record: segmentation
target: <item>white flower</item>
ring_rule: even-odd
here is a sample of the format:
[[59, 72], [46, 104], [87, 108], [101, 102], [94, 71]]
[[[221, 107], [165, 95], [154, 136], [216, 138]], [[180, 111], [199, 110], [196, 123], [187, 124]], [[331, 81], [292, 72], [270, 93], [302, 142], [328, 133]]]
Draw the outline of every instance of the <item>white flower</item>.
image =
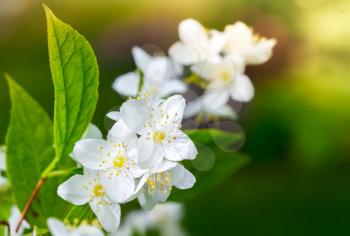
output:
[[226, 39], [226, 43], [224, 49], [224, 53], [230, 55], [237, 55], [242, 56], [246, 64], [261, 64], [265, 62], [270, 58], [272, 54], [272, 50], [276, 43], [276, 39], [270, 39], [262, 38], [254, 34], [253, 30], [246, 25], [242, 22], [238, 22], [233, 25], [229, 25], [225, 27], [224, 35]]
[[226, 104], [230, 97], [236, 101], [247, 102], [253, 98], [254, 94], [254, 89], [253, 85], [249, 79], [244, 73], [244, 69], [245, 65], [241, 57], [235, 56], [225, 56], [221, 61], [216, 63], [208, 62], [204, 64], [197, 64], [192, 67], [192, 71], [207, 80], [208, 84], [205, 92], [203, 96], [203, 101], [206, 105], [210, 107], [220, 107]]
[[[135, 183], [134, 179], [140, 177], [144, 172], [137, 166], [137, 137], [133, 136], [126, 140], [115, 139], [112, 135], [109, 135], [107, 141], [102, 139], [86, 139], [78, 141], [75, 146], [73, 152], [78, 161], [85, 167], [92, 170], [100, 171], [100, 176], [107, 194], [112, 201], [119, 202], [124, 202], [132, 196], [135, 190]], [[117, 129], [115, 132], [119, 132]]]
[[173, 236], [182, 236], [186, 235], [186, 234], [181, 227], [180, 222], [182, 219], [184, 214], [184, 210], [182, 205], [177, 203], [171, 202], [159, 204], [152, 210], [147, 212], [140, 210], [133, 211], [128, 214], [121, 227], [114, 233], [109, 236], [132, 236], [134, 231], [142, 235], [146, 235], [147, 230], [158, 230], [160, 235]]
[[132, 51], [135, 62], [137, 66], [143, 73], [143, 84], [140, 95], [138, 91], [141, 81], [140, 73], [135, 72], [131, 72], [117, 78], [113, 84], [113, 88], [119, 93], [126, 96], [135, 97], [139, 96], [142, 98], [146, 98], [150, 100], [157, 99], [176, 93], [182, 93], [186, 91], [186, 84], [179, 80], [178, 79], [182, 72], [182, 67], [176, 64], [167, 57], [163, 56], [156, 56], [152, 57], [139, 47], [134, 47]]
[[139, 202], [143, 209], [148, 210], [153, 209], [155, 205], [161, 202], [165, 202], [169, 196], [171, 192], [173, 186], [179, 189], [187, 189], [192, 188], [196, 180], [194, 176], [186, 169], [179, 163], [167, 161], [164, 161], [156, 167], [144, 174], [140, 181], [136, 190]]
[[209, 119], [212, 117], [222, 117], [232, 119], [236, 119], [237, 115], [235, 111], [227, 104], [220, 106], [210, 106], [210, 104], [206, 104], [203, 100], [203, 96], [200, 97], [188, 103], [185, 110], [184, 114], [184, 118], [189, 118], [198, 115], [200, 118]]
[[207, 61], [216, 61], [220, 60], [220, 53], [222, 50], [225, 42], [225, 38], [220, 32], [213, 30], [209, 31], [204, 28], [199, 22], [193, 19], [187, 19], [182, 21], [179, 25], [179, 35], [180, 41], [172, 45], [169, 50], [169, 55], [177, 62], [184, 65], [190, 65], [194, 64], [198, 62]]
[[49, 218], [47, 222], [50, 233], [54, 236], [102, 236], [104, 235], [101, 229], [91, 225], [83, 224], [78, 227], [75, 227], [67, 226], [61, 221], [57, 219], [53, 218]]
[[[14, 205], [11, 209], [11, 211], [10, 216], [8, 221], [10, 228], [10, 236], [17, 236], [22, 235], [25, 230], [30, 228], [30, 226], [27, 221], [24, 220], [21, 225], [18, 232], [16, 232], [16, 228], [19, 221], [21, 217], [21, 213], [19, 209], [15, 206]], [[5, 230], [5, 236], [7, 236], [7, 230]]]
[[111, 201], [108, 197], [99, 173], [91, 170], [85, 169], [84, 171], [84, 175], [75, 175], [70, 178], [65, 182], [59, 186], [57, 192], [60, 197], [69, 202], [75, 205], [83, 205], [89, 203], [90, 207], [105, 230], [109, 232], [115, 232], [119, 226], [121, 212], [120, 205]]
[[139, 158], [138, 156], [139, 165], [143, 168], [150, 168], [155, 166], [161, 162], [164, 158], [171, 161], [180, 161], [186, 159], [193, 159], [197, 156], [197, 151], [195, 146], [188, 136], [180, 130], [181, 123], [185, 106], [185, 99], [179, 95], [175, 95], [165, 100], [161, 100], [150, 108], [145, 101], [141, 100], [130, 99], [123, 104], [120, 111], [120, 119], [112, 128], [110, 132], [111, 136], [117, 137], [126, 137], [133, 133], [140, 135], [138, 146]]

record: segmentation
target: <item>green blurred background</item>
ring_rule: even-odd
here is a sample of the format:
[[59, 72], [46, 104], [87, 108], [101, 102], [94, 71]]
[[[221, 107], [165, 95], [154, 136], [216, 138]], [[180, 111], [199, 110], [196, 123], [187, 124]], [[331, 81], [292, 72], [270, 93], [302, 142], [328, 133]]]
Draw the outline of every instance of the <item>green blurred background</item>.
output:
[[[187, 213], [184, 223], [186, 230], [193, 235], [350, 235], [350, 134], [350, 72], [350, 0], [208, 0], [177, 1], [151, 0], [57, 0], [43, 2], [49, 6], [59, 18], [72, 25], [88, 39], [95, 51], [100, 67], [100, 97], [94, 121], [100, 127], [106, 127], [105, 113], [123, 101], [110, 87], [115, 77], [134, 68], [130, 52], [132, 46], [137, 45], [152, 49], [160, 48], [165, 51], [177, 38], [177, 24], [184, 18], [195, 18], [207, 26], [222, 29], [227, 24], [242, 20], [251, 25], [262, 35], [277, 38], [278, 42], [272, 59], [264, 65], [248, 68], [247, 73], [252, 79], [256, 88], [256, 96], [252, 102], [244, 106], [239, 122], [247, 134], [246, 143], [241, 151], [251, 156], [251, 163], [220, 185], [205, 195], [194, 199], [186, 205]], [[33, 0], [0, 0], [0, 73], [9, 72], [52, 116], [53, 106], [53, 89], [49, 69], [46, 36], [46, 24], [41, 2]], [[1, 75], [0, 82], [0, 143], [4, 143], [5, 134], [8, 125], [10, 105], [6, 81]]]

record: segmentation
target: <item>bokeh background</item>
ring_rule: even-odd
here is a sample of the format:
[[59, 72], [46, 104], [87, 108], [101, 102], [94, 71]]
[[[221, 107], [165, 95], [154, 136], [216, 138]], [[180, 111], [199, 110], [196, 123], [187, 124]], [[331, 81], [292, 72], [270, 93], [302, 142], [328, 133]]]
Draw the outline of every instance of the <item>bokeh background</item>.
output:
[[[183, 223], [190, 235], [348, 235], [350, 231], [350, 142], [350, 1], [346, 0], [181, 0], [174, 1], [154, 0], [66, 0], [44, 1], [59, 18], [72, 25], [88, 39], [95, 51], [100, 67], [100, 97], [94, 121], [100, 127], [106, 127], [105, 113], [123, 101], [110, 87], [116, 76], [134, 69], [130, 51], [133, 45], [166, 50], [177, 38], [177, 25], [183, 19], [190, 17], [198, 20], [207, 26], [222, 29], [227, 24], [242, 20], [251, 25], [262, 35], [277, 38], [278, 42], [271, 60], [264, 65], [248, 68], [247, 74], [252, 78], [256, 88], [256, 96], [251, 103], [244, 105], [238, 122], [246, 132], [246, 142], [241, 152], [248, 154], [252, 160], [248, 165], [211, 191], [192, 200], [186, 206], [187, 213]], [[49, 70], [46, 35], [46, 23], [40, 0], [0, 0], [0, 73], [9, 72], [52, 116], [53, 108], [53, 87]], [[8, 125], [10, 105], [6, 80], [0, 75], [0, 143], [4, 143], [5, 134]]]

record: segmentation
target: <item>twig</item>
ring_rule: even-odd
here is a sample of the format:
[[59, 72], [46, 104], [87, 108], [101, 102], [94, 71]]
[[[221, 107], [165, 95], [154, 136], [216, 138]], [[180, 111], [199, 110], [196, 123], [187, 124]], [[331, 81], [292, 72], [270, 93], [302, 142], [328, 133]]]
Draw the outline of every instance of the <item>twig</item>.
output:
[[33, 202], [41, 188], [44, 183], [46, 179], [45, 177], [41, 177], [37, 183], [35, 188], [31, 194], [30, 197], [27, 202], [21, 214], [21, 217], [16, 227], [16, 234], [19, 230], [21, 225], [29, 210]]

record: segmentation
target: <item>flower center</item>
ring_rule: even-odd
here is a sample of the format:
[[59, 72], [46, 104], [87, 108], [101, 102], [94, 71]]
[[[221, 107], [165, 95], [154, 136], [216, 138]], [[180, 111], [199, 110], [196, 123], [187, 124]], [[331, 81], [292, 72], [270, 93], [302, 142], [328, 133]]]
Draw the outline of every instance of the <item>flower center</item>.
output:
[[153, 137], [154, 141], [158, 144], [162, 142], [165, 138], [165, 134], [164, 132], [156, 131], [155, 133], [154, 131]]
[[162, 172], [153, 175], [149, 178], [148, 178], [146, 182], [147, 182], [149, 188], [148, 189], [150, 193], [153, 193], [156, 189], [163, 192], [165, 194], [171, 191], [171, 173], [169, 172]]
[[94, 186], [93, 191], [94, 196], [99, 197], [101, 197], [105, 194], [103, 186], [99, 184], [98, 184]]
[[225, 82], [229, 82], [231, 79], [231, 75], [229, 71], [225, 69], [223, 69], [220, 74], [221, 80]]
[[118, 156], [114, 159], [113, 163], [114, 167], [121, 168], [124, 166], [126, 161], [124, 157], [122, 156]]

